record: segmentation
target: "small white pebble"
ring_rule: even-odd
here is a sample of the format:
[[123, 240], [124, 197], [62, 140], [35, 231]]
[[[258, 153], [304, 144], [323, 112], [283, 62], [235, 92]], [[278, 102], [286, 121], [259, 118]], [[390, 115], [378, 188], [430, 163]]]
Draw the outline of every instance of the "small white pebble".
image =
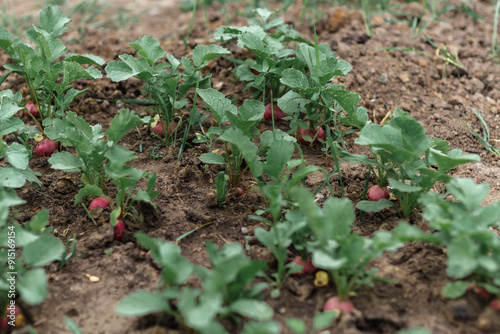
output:
[[319, 193], [315, 195], [315, 198], [318, 199], [323, 199], [324, 197], [324, 195], [323, 194], [319, 194]]
[[242, 227], [241, 230], [242, 234], [248, 234], [248, 229], [246, 227]]

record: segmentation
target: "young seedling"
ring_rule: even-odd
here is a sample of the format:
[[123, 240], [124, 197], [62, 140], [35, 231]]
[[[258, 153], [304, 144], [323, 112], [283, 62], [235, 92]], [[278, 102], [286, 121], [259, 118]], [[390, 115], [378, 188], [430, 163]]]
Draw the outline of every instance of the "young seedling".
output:
[[[51, 234], [51, 229], [48, 218], [49, 214], [48, 210], [42, 210], [32, 217], [32, 219], [23, 226], [16, 224], [7, 226], [7, 215], [9, 211], [8, 207], [24, 203], [15, 194], [0, 186], [0, 197], [6, 200], [0, 201], [0, 235], [6, 236], [5, 243], [0, 248], [0, 252], [6, 255], [1, 261], [0, 272], [0, 309], [5, 310], [7, 303], [15, 309], [17, 296], [30, 305], [40, 305], [48, 295], [47, 280], [43, 266], [60, 259], [63, 255], [64, 247], [61, 241]], [[11, 290], [12, 281], [12, 272], [16, 272], [15, 279], [16, 292]], [[11, 246], [12, 242], [6, 242], [16, 236], [15, 248]]]
[[275, 17], [278, 11], [272, 12], [266, 9], [259, 8], [254, 11], [257, 15], [255, 19], [250, 19], [248, 26], [239, 27], [231, 26], [224, 26], [217, 29], [214, 34], [214, 39], [222, 42], [237, 39], [237, 46], [246, 49], [255, 55], [255, 59], [250, 59], [247, 61], [243, 61], [236, 59], [229, 59], [238, 64], [235, 69], [236, 76], [242, 81], [247, 81], [246, 89], [251, 88], [255, 90], [254, 99], [259, 99], [266, 105], [271, 103], [275, 103], [275, 100], [287, 92], [287, 88], [280, 84], [280, 79], [284, 70], [293, 66], [298, 61], [293, 57], [293, 51], [287, 47], [290, 42], [297, 42], [310, 43], [306, 39], [302, 38], [298, 33], [291, 25], [285, 24], [281, 18]]
[[215, 183], [216, 188], [217, 202], [218, 206], [220, 207], [224, 204], [225, 204], [227, 192], [228, 192], [226, 174], [223, 172], [221, 172], [217, 175]]
[[78, 96], [86, 93], [88, 89], [80, 90], [71, 87], [71, 83], [80, 79], [94, 80], [102, 77], [101, 73], [94, 65], [101, 66], [105, 62], [102, 58], [88, 54], [83, 55], [67, 54], [67, 48], [59, 38], [63, 34], [71, 20], [65, 16], [61, 8], [57, 6], [48, 6], [40, 11], [39, 25], [29, 29], [26, 33], [27, 38], [35, 45], [34, 49], [23, 41], [14, 38], [10, 32], [4, 27], [0, 27], [0, 46], [11, 58], [14, 64], [5, 64], [4, 68], [22, 76], [27, 83], [32, 103], [36, 105], [35, 109], [39, 111], [40, 121], [34, 119], [40, 131], [44, 134], [44, 120], [63, 117], [72, 101]]
[[310, 145], [325, 141], [326, 134], [321, 125], [333, 123], [334, 134], [340, 141], [345, 134], [339, 128], [340, 124], [361, 129], [368, 120], [366, 109], [357, 106], [361, 99], [359, 95], [346, 90], [344, 86], [330, 83], [337, 76], [344, 76], [351, 70], [351, 66], [346, 61], [338, 59], [336, 55], [327, 44], [320, 44], [316, 42], [314, 47], [304, 43], [299, 44], [296, 49], [297, 60], [301, 64], [295, 68], [290, 68], [283, 70], [280, 83], [289, 88], [288, 92], [279, 98], [277, 102], [280, 108], [290, 115], [290, 133], [296, 133], [299, 142]]
[[[0, 140], [0, 160], [5, 159], [6, 164], [0, 167], [0, 187], [11, 188], [20, 188], [24, 185], [26, 181], [42, 186], [35, 173], [29, 168], [29, 162], [32, 152], [25, 146], [16, 142], [9, 144]], [[19, 137], [18, 133], [24, 130], [25, 126], [23, 121], [14, 115], [23, 108], [19, 106], [22, 98], [20, 93], [13, 94], [10, 90], [0, 91], [0, 138], [6, 135], [13, 134]], [[20, 137], [22, 143], [24, 137]]]
[[[116, 313], [122, 316], [140, 316], [158, 312], [165, 312], [175, 317], [181, 326], [204, 333], [214, 333], [229, 334], [219, 321], [224, 318], [230, 317], [238, 321], [242, 317], [266, 323], [266, 330], [276, 327], [269, 323], [274, 312], [268, 304], [262, 301], [262, 293], [268, 286], [264, 283], [252, 284], [258, 274], [266, 268], [266, 264], [259, 260], [251, 260], [245, 255], [241, 245], [234, 243], [227, 244], [219, 250], [215, 244], [207, 243], [206, 248], [209, 256], [212, 269], [194, 265], [181, 255], [181, 249], [175, 244], [159, 239], [154, 239], [143, 233], [137, 233], [136, 238], [141, 245], [150, 250], [154, 260], [159, 264], [162, 269], [158, 288], [156, 292], [142, 291], [137, 291], [121, 299], [117, 304], [115, 308]], [[196, 289], [183, 285], [195, 272], [202, 282], [202, 290]], [[272, 330], [265, 333], [276, 333]]]
[[349, 309], [348, 298], [354, 294], [357, 289], [364, 285], [369, 285], [380, 278], [376, 276], [377, 269], [373, 268], [368, 271], [367, 266], [375, 259], [383, 255], [384, 251], [392, 251], [403, 245], [399, 240], [386, 231], [376, 231], [371, 238], [366, 238], [352, 232], [352, 224], [354, 220], [354, 210], [350, 201], [346, 198], [329, 198], [321, 208], [316, 204], [312, 195], [304, 188], [297, 187], [291, 190], [292, 198], [297, 202], [299, 213], [302, 214], [313, 233], [314, 239], [308, 245], [308, 249], [312, 254], [313, 264], [318, 268], [329, 272], [332, 281], [337, 292], [336, 298], [330, 300], [326, 306], [330, 308], [340, 308]]
[[78, 117], [75, 113], [69, 112], [64, 119], [56, 119], [45, 122], [46, 126], [45, 133], [51, 138], [57, 138], [66, 144], [75, 147], [76, 155], [66, 152], [61, 152], [53, 154], [48, 160], [53, 169], [59, 169], [68, 172], [77, 172], [81, 173], [81, 180], [86, 185], [95, 185], [102, 189], [110, 176], [105, 169], [106, 164], [113, 163], [115, 170], [129, 171], [131, 167], [125, 166], [124, 164], [136, 158], [134, 154], [116, 143], [125, 136], [128, 131], [138, 126], [148, 122], [148, 120], [142, 120], [130, 110], [122, 109], [115, 117], [112, 121], [106, 133], [103, 133], [101, 125], [97, 124], [92, 126], [85, 121], [82, 117]]
[[367, 165], [377, 170], [375, 174], [378, 185], [382, 187], [390, 185], [389, 192], [398, 197], [399, 206], [388, 199], [382, 198], [377, 201], [361, 201], [355, 206], [360, 210], [368, 212], [376, 212], [391, 207], [395, 208], [401, 217], [408, 218], [418, 209], [420, 196], [426, 193], [437, 183], [450, 181], [451, 177], [447, 173], [454, 168], [462, 164], [479, 160], [478, 155], [465, 154], [459, 149], [450, 150], [447, 142], [440, 139], [429, 139], [425, 133], [423, 126], [406, 112], [396, 108], [395, 114], [385, 126], [369, 123], [361, 130], [359, 137], [354, 142], [358, 144], [370, 146], [370, 152], [373, 156], [373, 160], [361, 155], [352, 155], [344, 151], [340, 154], [344, 160]]
[[[166, 54], [160, 45], [159, 41], [150, 36], [146, 35], [129, 44], [137, 51], [139, 58], [135, 58], [127, 53], [119, 56], [120, 60], [110, 62], [105, 69], [109, 78], [116, 83], [134, 77], [144, 81], [146, 92], [154, 99], [160, 117], [151, 130], [160, 137], [166, 145], [174, 144], [183, 136], [179, 156], [182, 156], [182, 151], [187, 140], [187, 135], [196, 115], [194, 106], [189, 116], [189, 120], [185, 120], [177, 111], [185, 107], [188, 103], [186, 96], [191, 88], [209, 88], [211, 75], [202, 76], [201, 70], [208, 65], [209, 61], [223, 55], [231, 53], [226, 49], [217, 45], [198, 45], [193, 51], [192, 60], [186, 57], [182, 58], [180, 61], [170, 54]], [[165, 56], [167, 62], [158, 62]], [[180, 131], [186, 125], [182, 136]], [[196, 105], [196, 94], [193, 103]]]
[[[246, 149], [224, 139], [226, 133], [237, 129], [242, 137], [239, 142], [244, 142], [246, 145], [250, 139], [258, 136], [257, 124], [262, 118], [265, 112], [265, 107], [261, 102], [253, 100], [245, 101], [239, 109], [235, 106], [221, 93], [214, 89], [211, 88], [207, 89], [197, 89], [197, 93], [203, 100], [208, 109], [210, 110], [216, 121], [218, 126], [211, 128], [206, 136], [198, 135], [199, 139], [198, 142], [210, 142], [210, 147], [217, 140], [221, 140], [224, 144], [224, 153], [221, 155], [213, 152], [205, 153], [200, 156], [201, 161], [208, 164], [217, 164], [225, 166], [225, 172], [228, 176], [230, 185], [234, 187], [238, 186], [241, 178], [246, 169], [241, 170], [243, 159], [243, 154]], [[232, 124], [226, 128], [221, 126], [228, 121]], [[219, 136], [216, 140], [215, 136]]]
[[[152, 201], [158, 196], [159, 191], [154, 190], [156, 179], [156, 172], [151, 175], [140, 170], [127, 166], [120, 165], [121, 161], [110, 162], [109, 160], [104, 167], [107, 174], [117, 189], [117, 193], [114, 202], [110, 202], [108, 198], [104, 196], [103, 190], [95, 185], [85, 185], [78, 193], [75, 197], [75, 205], [79, 203], [84, 197], [95, 195], [99, 197], [90, 204], [89, 208], [99, 206], [111, 206], [110, 222], [114, 229], [114, 240], [121, 240], [125, 232], [125, 226], [124, 219], [130, 217], [134, 220], [140, 220], [140, 214], [133, 205], [136, 202], [140, 201], [150, 204], [155, 210], [155, 206]], [[148, 179], [147, 190], [139, 189], [135, 192], [138, 182], [144, 178]], [[110, 155], [114, 156], [119, 152], [109, 150]]]
[[488, 195], [489, 184], [475, 184], [472, 179], [464, 178], [457, 178], [447, 183], [447, 193], [441, 194], [430, 192], [420, 199], [423, 206], [423, 218], [429, 222], [429, 228], [435, 231], [431, 234], [423, 232], [417, 228], [406, 223], [398, 226], [394, 232], [401, 240], [408, 241], [414, 240], [431, 242], [446, 247], [447, 265], [446, 272], [449, 276], [459, 280], [447, 284], [443, 290], [443, 296], [450, 298], [457, 298], [463, 295], [472, 285], [476, 288], [483, 289], [493, 296], [500, 296], [500, 274], [497, 260], [500, 253], [500, 245], [497, 234], [494, 229], [498, 224], [498, 217], [500, 217], [500, 201], [494, 202], [487, 206], [480, 205]]

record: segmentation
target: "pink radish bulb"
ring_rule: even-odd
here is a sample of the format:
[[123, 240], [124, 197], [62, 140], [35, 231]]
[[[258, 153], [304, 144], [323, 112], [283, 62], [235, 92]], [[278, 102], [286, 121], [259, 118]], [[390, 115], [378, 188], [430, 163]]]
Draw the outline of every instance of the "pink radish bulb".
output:
[[165, 136], [164, 131], [165, 126], [166, 128], [168, 136], [169, 135], [174, 131], [177, 125], [175, 122], [171, 122], [168, 126], [166, 126], [166, 122], [163, 120], [159, 121], [158, 121], [156, 125], [153, 127], [151, 127], [152, 132], [156, 134], [162, 138], [166, 137]]
[[282, 121], [284, 117], [290, 116], [287, 113], [283, 112], [281, 108], [280, 108], [276, 105], [267, 104], [265, 107], [264, 119], [268, 120], [272, 120], [273, 112], [274, 114], [274, 120], [277, 121]]
[[367, 193], [367, 197], [369, 201], [378, 201], [382, 199], [389, 199], [390, 197], [388, 189], [385, 187], [381, 187], [378, 185], [373, 185], [368, 189]]
[[242, 188], [240, 187], [238, 187], [236, 188], [238, 196], [243, 196], [244, 192]]
[[125, 231], [125, 225], [122, 220], [118, 220], [116, 225], [114, 227], [114, 240], [118, 240], [118, 241], [122, 239]]
[[347, 300], [341, 301], [340, 300], [338, 296], [333, 296], [328, 299], [325, 303], [323, 308], [325, 312], [326, 311], [338, 310], [347, 312], [351, 312], [354, 308], [353, 304]]
[[25, 104], [27, 111], [24, 111], [24, 115], [28, 117], [30, 117], [30, 113], [33, 117], [38, 118], [40, 114], [39, 113], [38, 106], [35, 104], [29, 103], [29, 102]]
[[35, 151], [38, 156], [48, 157], [52, 155], [57, 149], [58, 144], [56, 142], [49, 139], [44, 139], [38, 143], [35, 149]]
[[299, 144], [306, 145], [310, 145], [311, 143], [305, 140], [303, 137], [306, 136], [310, 137], [311, 139], [315, 138], [314, 139], [312, 143], [314, 145], [320, 144], [320, 143], [319, 139], [324, 140], [325, 140], [325, 134], [324, 130], [320, 127], [318, 125], [315, 130], [311, 129], [306, 129], [300, 128], [298, 132], [298, 140]]
[[492, 300], [489, 305], [494, 309], [500, 311], [500, 298], [495, 298], [497, 299]]
[[90, 210], [94, 209], [98, 207], [103, 208], [103, 209], [108, 207], [110, 203], [109, 202], [105, 197], [97, 197], [99, 198], [95, 198], [90, 204], [88, 208]]
[[291, 261], [294, 262], [294, 263], [303, 267], [302, 271], [291, 274], [291, 276], [300, 277], [311, 274], [315, 273], [317, 269], [312, 262], [312, 260], [310, 257], [309, 259], [305, 261], [302, 257], [298, 256], [297, 256]]

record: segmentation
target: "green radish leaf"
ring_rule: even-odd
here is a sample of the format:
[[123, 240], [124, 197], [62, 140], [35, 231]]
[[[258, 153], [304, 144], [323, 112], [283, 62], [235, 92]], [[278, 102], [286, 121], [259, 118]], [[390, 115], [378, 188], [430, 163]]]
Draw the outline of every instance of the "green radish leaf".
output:
[[84, 68], [78, 63], [74, 61], [63, 61], [63, 78], [62, 85], [68, 85], [73, 82], [80, 79], [91, 79], [89, 80], [101, 78], [102, 76], [101, 72], [93, 67]]
[[307, 111], [305, 108], [312, 100], [302, 98], [299, 94], [293, 91], [288, 91], [287, 93], [277, 100], [278, 106], [284, 111], [289, 114], [293, 114]]
[[137, 316], [142, 316], [158, 312], [165, 312], [171, 309], [168, 301], [160, 294], [141, 290], [132, 293], [119, 300], [115, 307], [115, 311], [118, 315], [126, 317]]
[[75, 322], [68, 317], [64, 315], [63, 319], [66, 325], [70, 331], [74, 334], [84, 334]]
[[40, 211], [33, 216], [30, 221], [25, 224], [25, 227], [26, 231], [35, 233], [39, 234], [43, 232], [45, 228], [49, 223], [49, 213], [48, 209], [45, 209]]
[[36, 267], [45, 265], [51, 262], [60, 258], [64, 250], [64, 247], [61, 241], [52, 235], [43, 235], [39, 237], [34, 241], [26, 245], [23, 249], [23, 257], [25, 262], [27, 266], [32, 267]]
[[455, 149], [451, 150], [445, 153], [439, 151], [431, 148], [429, 152], [439, 168], [440, 172], [445, 173], [454, 168], [460, 165], [471, 162], [476, 161], [480, 161], [480, 156], [473, 154], [463, 154], [463, 150]]
[[241, 332], [241, 334], [277, 334], [281, 333], [281, 329], [280, 324], [275, 321], [270, 320], [266, 321], [251, 321], [247, 322]]
[[115, 179], [119, 179], [131, 174], [133, 170], [132, 166], [124, 165], [128, 162], [137, 159], [137, 156], [131, 151], [121, 146], [117, 145], [113, 145], [104, 155], [108, 160], [104, 167], [106, 173], [110, 178]]
[[381, 199], [378, 201], [373, 201], [363, 200], [357, 203], [356, 208], [365, 212], [378, 212], [391, 207], [395, 207], [395, 204], [391, 201], [387, 199]]
[[84, 64], [88, 64], [92, 65], [101, 66], [105, 64], [105, 60], [102, 58], [98, 56], [90, 54], [85, 54], [81, 55], [72, 53], [70, 53], [65, 56], [64, 60], [66, 61], [75, 62], [81, 65]]
[[321, 312], [316, 314], [313, 319], [313, 329], [316, 331], [320, 331], [329, 327], [332, 325], [333, 321], [337, 319], [340, 315], [340, 311], [338, 310], [331, 310], [333, 311]]
[[44, 299], [48, 296], [47, 279], [44, 269], [40, 268], [29, 270], [23, 273], [23, 275], [18, 277], [16, 284], [16, 288], [17, 288], [21, 297], [24, 301], [30, 305], [37, 305], [43, 302]]
[[[289, 181], [289, 185], [292, 186], [297, 185], [309, 175], [319, 170], [321, 170], [321, 168], [316, 166], [310, 165], [306, 165], [306, 166], [299, 168], [292, 176]], [[297, 163], [301, 162], [302, 161], [298, 160]], [[293, 166], [289, 166], [290, 169]]]
[[314, 251], [312, 255], [312, 259], [314, 266], [321, 269], [330, 270], [336, 270], [340, 268], [347, 263], [348, 259], [346, 258], [334, 258], [331, 254], [319, 249]]
[[60, 6], [51, 5], [51, 6], [46, 7], [40, 11], [40, 16], [39, 20], [40, 28], [49, 33], [53, 33], [55, 37], [62, 35], [67, 28], [68, 23], [72, 20], [66, 17]]
[[419, 192], [423, 190], [423, 188], [418, 186], [412, 186], [412, 185], [401, 182], [393, 178], [389, 178], [389, 183], [391, 187], [395, 190], [405, 193], [412, 193]]
[[4, 120], [0, 120], [0, 137], [20, 130], [24, 128], [24, 123], [21, 119], [17, 118], [12, 118]]
[[111, 122], [110, 126], [106, 132], [106, 136], [111, 140], [116, 143], [127, 134], [128, 131], [144, 123], [134, 112], [127, 109], [121, 109], [118, 115], [115, 116]]
[[[8, 189], [3, 187], [0, 180], [0, 198], [3, 198], [0, 202], [0, 228], [4, 226], [7, 222], [7, 218], [9, 213], [9, 208], [13, 206], [24, 204], [26, 202], [17, 197], [16, 191], [12, 189]], [[0, 169], [0, 176], [1, 174], [3, 169]], [[5, 235], [5, 242], [7, 239], [7, 235]], [[1, 175], [0, 178], [1, 180]]]
[[23, 187], [26, 181], [22, 174], [21, 175], [18, 171], [11, 167], [8, 167], [4, 168], [0, 168], [0, 185], [1, 187], [12, 188], [19, 188]]
[[216, 295], [200, 294], [201, 291], [190, 288], [184, 288], [182, 291], [177, 305], [186, 322], [189, 327], [200, 330], [204, 330], [208, 327], [211, 327], [219, 310], [222, 306], [222, 295]]
[[78, 192], [76, 196], [75, 195], [74, 205], [78, 204], [83, 198], [94, 195], [97, 196], [104, 197], [104, 194], [101, 188], [95, 185], [86, 184], [83, 188], [81, 188]]
[[19, 110], [23, 109], [24, 108], [18, 106], [18, 101], [16, 101], [15, 102], [13, 94], [11, 97], [7, 96], [1, 96], [0, 94], [0, 119], [3, 124], [3, 121], [7, 120], [16, 114]]
[[[333, 240], [340, 240], [346, 238], [351, 234], [352, 224], [355, 218], [355, 214], [350, 200], [346, 198], [330, 198], [323, 204], [323, 210], [324, 220], [332, 220], [331, 224], [326, 221], [322, 229], [322, 233], [324, 233]], [[335, 216], [335, 220], [331, 218]]]
[[225, 158], [220, 155], [216, 153], [203, 153], [199, 158], [203, 163], [212, 164], [217, 164], [224, 165], [225, 163]]
[[105, 69], [108, 77], [114, 82], [118, 82], [126, 80], [132, 77], [136, 77], [142, 80], [147, 80], [152, 78], [155, 74], [152, 68], [146, 59], [139, 58], [135, 58], [132, 56], [127, 54], [123, 54], [119, 56], [121, 61], [115, 61], [109, 62]]
[[162, 276], [166, 284], [172, 286], [184, 283], [191, 275], [193, 271], [193, 267], [189, 261], [181, 255], [181, 250], [178, 245], [166, 241], [162, 239], [156, 239], [149, 237], [146, 233], [139, 232], [134, 235], [140, 245], [150, 250], [154, 260], [162, 267]]
[[194, 48], [192, 58], [193, 56], [193, 62], [196, 67], [199, 68], [206, 66], [210, 60], [211, 60], [224, 55], [230, 54], [230, 51], [223, 47], [218, 45], [213, 44], [208, 46], [204, 45], [198, 45]]
[[147, 35], [141, 37], [134, 42], [129, 44], [136, 50], [138, 55], [142, 58], [148, 61], [150, 66], [152, 66], [159, 60], [165, 56], [165, 52], [160, 45], [159, 41], [152, 37]]
[[265, 112], [265, 107], [262, 102], [253, 100], [246, 100], [240, 108], [238, 112], [234, 113], [237, 109], [230, 109], [226, 110], [226, 116], [232, 125], [242, 130], [245, 134], [249, 134], [251, 131], [263, 117]]
[[212, 88], [203, 89], [199, 88], [195, 91], [197, 91], [198, 95], [202, 98], [205, 104], [210, 110], [217, 121], [218, 125], [221, 125], [227, 121], [226, 110], [233, 114], [237, 114], [237, 108], [232, 104], [230, 100], [226, 98], [223, 94], [216, 90]]
[[472, 241], [468, 236], [461, 236], [453, 239], [447, 246], [447, 255], [448, 253], [447, 268], [446, 272], [448, 276], [461, 279], [471, 275], [478, 266], [479, 246]]
[[291, 88], [300, 92], [305, 91], [310, 88], [309, 81], [304, 73], [295, 69], [289, 68], [291, 69], [285, 69], [282, 73], [282, 77], [280, 80], [281, 83]]
[[74, 156], [68, 152], [59, 152], [52, 155], [48, 160], [48, 161], [53, 169], [58, 169], [63, 170], [67, 172], [81, 172], [83, 165], [82, 161]]
[[295, 334], [305, 334], [307, 333], [306, 329], [307, 330], [305, 322], [303, 320], [296, 318], [289, 318], [291, 319], [286, 319], [286, 323], [289, 329]]
[[294, 146], [291, 142], [283, 140], [279, 140], [274, 142], [270, 147], [267, 154], [267, 161], [263, 163], [263, 167], [266, 174], [275, 181], [279, 181], [281, 175], [288, 162], [291, 158], [293, 154], [294, 150]]
[[245, 136], [243, 132], [239, 129], [235, 128], [230, 128], [221, 135], [220, 139], [230, 143], [236, 146], [244, 158], [252, 173], [256, 178], [261, 176], [263, 172], [263, 167], [262, 162], [258, 160], [258, 149], [256, 145], [251, 141], [249, 137]]
[[229, 304], [229, 309], [234, 312], [248, 318], [255, 320], [261, 321], [270, 320], [274, 313], [272, 308], [268, 304], [263, 301], [252, 299], [239, 299], [233, 303]]
[[29, 160], [30, 156], [28, 150], [22, 145], [18, 143], [14, 142], [7, 148], [6, 155], [7, 161], [14, 167], [18, 169], [24, 170], [24, 169], [28, 168]]

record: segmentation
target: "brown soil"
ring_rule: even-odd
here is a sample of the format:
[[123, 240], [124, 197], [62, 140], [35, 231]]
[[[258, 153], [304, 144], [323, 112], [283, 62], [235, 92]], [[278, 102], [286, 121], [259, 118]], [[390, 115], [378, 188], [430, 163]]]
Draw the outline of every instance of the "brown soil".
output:
[[[59, 272], [55, 264], [47, 266], [50, 295], [41, 306], [22, 306], [29, 323], [41, 333], [67, 333], [62, 316], [69, 316], [87, 333], [180, 333], [179, 326], [161, 315], [138, 318], [124, 318], [114, 314], [114, 306], [120, 298], [139, 289], [154, 290], [160, 272], [148, 253], [138, 246], [132, 234], [140, 230], [170, 241], [205, 223], [212, 223], [180, 241], [184, 257], [197, 264], [208, 265], [204, 244], [210, 240], [220, 246], [228, 242], [245, 243], [244, 227], [250, 231], [260, 224], [247, 218], [261, 201], [258, 192], [251, 188], [251, 175], [243, 177], [244, 197], [231, 193], [225, 208], [210, 208], [208, 199], [215, 188], [210, 180], [219, 170], [212, 167], [206, 173], [198, 157], [208, 149], [202, 144], [186, 150], [181, 163], [176, 160], [178, 148], [166, 148], [144, 128], [140, 132], [132, 131], [119, 143], [138, 155], [132, 165], [145, 171], [159, 173], [156, 187], [160, 192], [156, 211], [146, 215], [144, 224], [128, 222], [124, 241], [113, 241], [113, 230], [107, 222], [109, 211], [103, 211], [95, 226], [81, 206], [73, 206], [73, 199], [81, 183], [78, 176], [51, 169], [45, 158], [33, 158], [31, 167], [42, 174], [43, 190], [29, 184], [17, 192], [28, 203], [15, 209], [18, 221], [27, 221], [41, 209], [49, 208], [54, 233], [64, 241], [75, 233], [78, 241], [78, 256]], [[436, 57], [436, 51], [422, 35], [413, 40], [409, 26], [386, 23], [382, 17], [374, 17], [373, 37], [366, 36], [361, 14], [341, 9], [326, 9], [326, 16], [317, 26], [319, 41], [329, 43], [339, 56], [350, 63], [354, 69], [342, 81], [350, 91], [359, 92], [373, 122], [380, 122], [387, 113], [397, 107], [407, 111], [425, 126], [428, 135], [448, 140], [452, 147], [480, 155], [482, 161], [457, 168], [452, 174], [462, 177], [471, 177], [478, 183], [489, 183], [492, 189], [486, 203], [500, 199], [500, 162], [498, 157], [490, 155], [470, 133], [462, 121], [467, 122], [480, 132], [480, 124], [472, 112], [472, 107], [481, 112], [490, 128], [493, 139], [500, 137], [500, 88], [497, 78], [500, 74], [500, 67], [487, 55], [492, 43], [493, 9], [486, 1], [473, 1], [474, 9], [485, 21], [475, 21], [458, 11], [447, 14], [440, 23], [433, 23], [424, 32], [439, 45], [443, 43], [456, 50], [464, 68], [459, 70]], [[500, 333], [500, 314], [490, 309], [485, 302], [471, 292], [457, 300], [447, 300], [439, 292], [449, 280], [446, 275], [446, 255], [441, 248], [421, 243], [413, 243], [383, 257], [375, 262], [385, 277], [400, 280], [397, 284], [376, 283], [373, 288], [363, 288], [352, 300], [358, 312], [344, 316], [331, 328], [330, 333], [393, 333], [401, 329], [423, 325], [434, 333]], [[87, 29], [82, 43], [78, 43], [78, 34], [72, 30], [63, 37], [71, 52], [97, 54], [109, 62], [123, 53], [133, 53], [127, 43], [146, 33], [157, 38], [168, 52], [180, 57], [189, 54], [178, 35], [186, 33], [191, 13], [181, 13], [176, 3], [167, 1], [161, 6], [151, 1], [135, 1], [134, 10], [150, 9], [141, 17], [140, 23], [123, 30]], [[106, 101], [102, 99], [142, 97], [141, 81], [135, 80], [117, 84], [103, 78], [95, 82], [80, 82], [90, 90], [71, 108], [92, 124], [99, 122], [105, 129], [120, 107], [127, 107], [145, 115], [145, 108]], [[310, 326], [312, 317], [320, 310], [325, 299], [335, 293], [332, 287], [317, 288], [309, 278], [290, 278], [279, 299], [266, 299], [276, 312], [275, 319], [283, 323], [283, 333], [287, 332], [284, 320], [293, 317], [304, 319]], [[242, 92], [244, 85], [234, 81], [230, 63], [220, 59], [211, 63], [212, 85], [239, 103], [250, 96], [250, 92]], [[399, 220], [391, 210], [377, 214], [365, 214], [362, 221], [356, 220], [355, 224], [362, 235], [369, 236], [376, 230], [392, 230]], [[355, 203], [361, 199], [366, 170], [356, 165], [344, 164], [342, 169], [347, 196]], [[238, 5], [214, 5], [209, 8], [210, 30], [226, 24], [225, 16], [234, 14]], [[200, 10], [189, 44], [190, 48], [207, 42], [203, 16]], [[307, 162], [331, 171], [334, 164], [317, 150], [304, 149]], [[12, 75], [0, 88], [20, 90], [25, 86], [20, 78]], [[25, 13], [34, 8], [32, 0], [17, 3], [14, 13]], [[284, 16], [287, 22], [298, 22], [300, 7], [292, 7]], [[316, 188], [324, 180], [321, 174], [312, 174], [307, 181], [309, 188]], [[255, 258], [265, 258], [265, 249], [256, 243], [248, 254]], [[416, 49], [423, 52], [387, 51], [391, 47]], [[312, 29], [305, 25], [300, 29], [302, 34], [312, 38]], [[353, 153], [363, 152], [363, 148], [350, 144], [349, 151]], [[85, 275], [95, 275], [101, 280], [93, 284]], [[232, 23], [246, 24], [246, 19], [233, 17]], [[422, 223], [418, 215], [411, 221], [418, 225]], [[7, 57], [2, 53], [0, 63], [6, 63]], [[321, 193], [327, 198], [330, 194], [325, 188]]]

